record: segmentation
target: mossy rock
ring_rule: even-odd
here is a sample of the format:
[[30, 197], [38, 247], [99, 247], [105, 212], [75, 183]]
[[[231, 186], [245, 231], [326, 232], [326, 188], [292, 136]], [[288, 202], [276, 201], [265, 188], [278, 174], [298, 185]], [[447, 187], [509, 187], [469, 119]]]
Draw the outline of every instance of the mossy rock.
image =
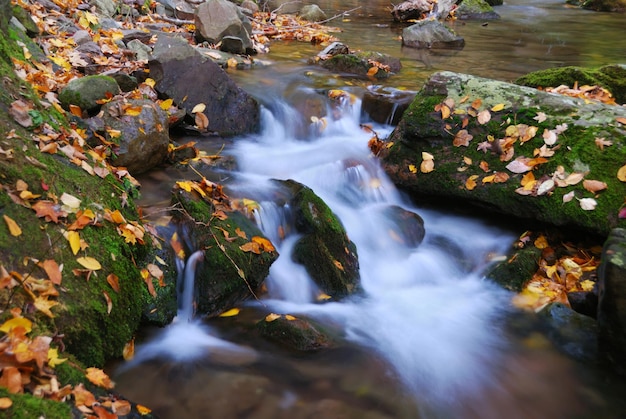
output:
[[516, 292], [520, 292], [528, 281], [532, 278], [539, 266], [539, 261], [541, 257], [541, 250], [536, 247], [531, 245], [515, 251], [508, 259], [493, 266], [485, 275], [488, 278], [499, 284], [504, 288]]
[[100, 108], [99, 100], [106, 99], [108, 95], [115, 95], [120, 92], [120, 88], [116, 81], [113, 77], [101, 75], [91, 75], [71, 80], [59, 93], [59, 100], [61, 104], [65, 109], [69, 109], [70, 105], [78, 106], [82, 110], [88, 112], [93, 112]]
[[[172, 194], [172, 203], [183, 210], [174, 212], [175, 222], [178, 226], [178, 235], [184, 243], [186, 257], [198, 250], [204, 250], [204, 257], [196, 269], [195, 280], [196, 312], [201, 315], [214, 316], [234, 306], [242, 301], [256, 296], [259, 288], [269, 273], [269, 269], [278, 254], [256, 225], [240, 212], [222, 210], [223, 215], [215, 216], [217, 210], [211, 201], [203, 198], [196, 192], [188, 192], [176, 186]], [[265, 244], [258, 253], [244, 250], [247, 244], [254, 240]]]
[[598, 85], [603, 87], [611, 92], [617, 103], [623, 104], [626, 103], [626, 65], [608, 65], [598, 68], [586, 68], [573, 66], [554, 68], [533, 72], [516, 79], [515, 83], [521, 85], [538, 88], [557, 87], [561, 85], [566, 85], [572, 88], [576, 83], [578, 86], [589, 85]]
[[456, 15], [458, 19], [465, 20], [475, 19], [486, 20], [493, 20], [501, 18], [494, 10], [490, 3], [484, 0], [463, 0], [456, 10]]
[[[419, 93], [388, 140], [392, 145], [380, 152], [385, 169], [395, 183], [422, 202], [430, 198], [461, 205], [472, 204], [480, 208], [505, 214], [509, 216], [535, 220], [557, 226], [569, 226], [601, 236], [607, 235], [611, 228], [625, 225], [626, 221], [619, 216], [626, 187], [617, 177], [617, 172], [626, 160], [626, 131], [616, 120], [626, 116], [626, 111], [623, 107], [591, 102], [503, 82], [449, 72], [435, 73]], [[584, 189], [583, 182], [566, 187], [557, 187], [543, 194], [531, 193], [527, 195], [519, 194], [524, 173], [513, 173], [506, 166], [517, 157], [533, 158], [535, 151], [545, 146], [542, 134], [566, 123], [568, 128], [560, 134], [553, 155], [533, 167], [532, 174], [537, 181], [554, 177], [561, 166], [566, 173], [585, 172], [585, 179], [604, 181], [608, 188], [596, 194]], [[506, 128], [520, 124], [537, 127], [537, 134], [527, 141], [514, 143], [514, 155], [509, 161], [501, 158], [500, 141], [491, 144], [488, 139], [504, 139]], [[480, 125], [476, 117], [467, 115], [467, 110], [475, 99], [481, 99], [475, 114], [488, 109], [492, 119]], [[424, 151], [434, 156], [435, 170], [427, 174], [419, 171]], [[464, 128], [472, 137], [467, 146], [453, 146], [455, 135]], [[446, 98], [454, 101], [454, 111], [444, 120], [438, 107]], [[584, 210], [579, 199], [594, 199], [597, 205], [593, 210]], [[504, 182], [494, 182], [487, 177], [499, 172], [509, 177]], [[610, 139], [613, 145], [601, 148], [596, 145], [596, 138]], [[577, 199], [565, 203], [563, 197], [572, 191]], [[470, 177], [476, 182], [475, 187], [467, 187]], [[536, 119], [540, 113], [547, 118], [541, 122]], [[480, 168], [481, 164], [489, 169], [487, 174]], [[496, 111], [490, 110], [497, 105], [503, 109]]]
[[293, 260], [303, 265], [311, 277], [323, 292], [335, 298], [343, 298], [360, 290], [359, 267], [356, 246], [349, 239], [343, 226], [340, 221], [322, 199], [306, 186], [291, 180], [277, 182], [290, 190], [289, 206], [292, 208], [296, 232], [302, 235], [294, 247]]
[[0, 386], [0, 397], [7, 397], [11, 399], [12, 405], [7, 409], [3, 409], [1, 414], [6, 418], [17, 419], [30, 419], [35, 418], [58, 419], [67, 419], [72, 417], [72, 410], [69, 404], [61, 402], [36, 397], [30, 394], [11, 394], [4, 388]]
[[[338, 54], [326, 60], [319, 61], [322, 67], [332, 72], [339, 73], [344, 73], [364, 77], [370, 75], [377, 79], [384, 79], [389, 77], [392, 72], [382, 67], [372, 70], [375, 66], [370, 62], [366, 53], [360, 54], [354, 53], [356, 54]], [[381, 54], [378, 58], [383, 59]]]

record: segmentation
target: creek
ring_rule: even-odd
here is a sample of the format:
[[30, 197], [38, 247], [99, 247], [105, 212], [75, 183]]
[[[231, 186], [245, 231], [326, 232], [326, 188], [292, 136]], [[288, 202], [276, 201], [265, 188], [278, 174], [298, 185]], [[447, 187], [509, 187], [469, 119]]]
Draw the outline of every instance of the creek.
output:
[[[256, 58], [265, 63], [249, 71], [230, 71], [237, 82], [263, 103], [262, 133], [227, 141], [222, 154], [236, 162], [236, 169], [219, 168], [206, 175], [226, 185], [229, 195], [250, 197], [260, 203], [256, 221], [281, 254], [266, 279], [267, 293], [260, 301], [250, 300], [235, 317], [188, 321], [189, 303], [184, 303], [174, 324], [145, 338], [132, 362], [120, 367], [115, 375], [116, 389], [132, 400], [148, 406], [161, 418], [566, 418], [615, 418], [626, 410], [621, 400], [625, 385], [601, 370], [566, 358], [550, 344], [537, 320], [510, 307], [511, 295], [483, 278], [485, 267], [507, 252], [519, 232], [512, 228], [502, 228], [486, 218], [454, 215], [450, 208], [433, 210], [410, 201], [388, 180], [366, 145], [372, 134], [361, 129], [360, 97], [373, 82], [331, 75], [306, 63], [321, 48], [299, 43], [275, 43], [269, 55]], [[594, 66], [619, 62], [626, 56], [626, 40], [622, 36], [624, 16], [581, 11], [552, 2], [525, 2], [515, 0], [495, 9], [503, 18], [483, 26], [482, 22], [455, 22], [452, 27], [467, 40], [462, 51], [420, 51], [403, 49], [398, 38], [402, 26], [392, 25], [386, 1], [317, 1], [329, 15], [360, 6], [350, 17], [330, 22], [343, 30], [336, 36], [353, 48], [381, 51], [402, 58], [403, 70], [383, 83], [385, 88], [416, 90], [431, 72], [446, 69], [509, 81], [532, 70], [564, 65]], [[291, 261], [290, 251], [297, 237], [277, 233], [289, 230], [284, 209], [272, 201], [275, 186], [268, 179], [293, 179], [310, 187], [333, 209], [357, 247], [364, 295], [341, 302], [317, 303], [315, 286], [302, 267]], [[314, 353], [295, 354], [249, 333], [249, 326], [271, 312], [313, 319], [344, 338], [336, 347]], [[339, 87], [357, 98], [345, 101], [324, 129], [304, 136], [296, 122], [299, 114], [286, 97]], [[182, 178], [197, 178], [194, 172], [171, 168], [149, 174], [141, 180], [144, 206], [166, 206], [171, 183]], [[417, 249], [402, 243], [392, 229], [386, 210], [395, 205], [422, 216], [427, 235]], [[213, 154], [225, 144], [224, 139], [196, 139], [198, 146]], [[393, 127], [374, 124], [374, 129], [382, 139]], [[195, 260], [190, 260], [183, 277], [192, 282]]]

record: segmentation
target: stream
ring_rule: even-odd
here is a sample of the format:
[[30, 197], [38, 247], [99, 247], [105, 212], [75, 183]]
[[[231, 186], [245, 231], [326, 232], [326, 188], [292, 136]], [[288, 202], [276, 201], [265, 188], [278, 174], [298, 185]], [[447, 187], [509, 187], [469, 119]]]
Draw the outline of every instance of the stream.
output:
[[[585, 12], [553, 2], [515, 0], [495, 9], [503, 18], [483, 26], [481, 22], [456, 22], [452, 25], [467, 41], [463, 51], [420, 51], [402, 48], [398, 39], [401, 27], [391, 23], [387, 1], [317, 1], [329, 15], [360, 6], [351, 16], [331, 22], [343, 30], [336, 35], [351, 47], [379, 51], [402, 58], [403, 71], [377, 87], [371, 81], [333, 76], [306, 63], [321, 47], [292, 43], [275, 43], [267, 56], [255, 57], [264, 63], [248, 71], [230, 71], [233, 79], [262, 102], [262, 133], [232, 140], [187, 138], [212, 155], [219, 150], [236, 163], [236, 169], [219, 168], [206, 175], [224, 184], [230, 196], [251, 198], [260, 203], [256, 222], [280, 253], [266, 280], [267, 292], [260, 301], [252, 300], [242, 306], [240, 315], [203, 321], [191, 319], [190, 295], [186, 295], [175, 322], [165, 329], [149, 332], [137, 349], [135, 359], [117, 368], [114, 378], [117, 392], [151, 408], [160, 418], [624, 418], [624, 383], [602, 371], [565, 357], [550, 344], [536, 318], [511, 307], [511, 295], [482, 277], [489, 264], [505, 255], [520, 232], [479, 217], [460, 216], [447, 209], [425, 208], [407, 198], [389, 181], [366, 145], [373, 134], [361, 129], [360, 97], [367, 88], [417, 90], [430, 73], [446, 69], [509, 81], [533, 70], [564, 65], [600, 65], [625, 61], [624, 15]], [[319, 293], [306, 271], [289, 257], [297, 236], [278, 232], [289, 231], [287, 210], [272, 201], [276, 186], [269, 179], [292, 179], [311, 187], [338, 216], [358, 251], [363, 295], [338, 302], [317, 303]], [[313, 353], [292, 353], [249, 332], [250, 326], [270, 313], [288, 314], [317, 321], [342, 338], [335, 347]], [[303, 135], [290, 96], [315, 94], [315, 89], [342, 88], [355, 99], [344, 100], [324, 129], [311, 129]], [[144, 207], [166, 207], [172, 183], [184, 177], [197, 179], [195, 172], [169, 168], [141, 178]], [[423, 217], [426, 234], [417, 249], [400, 241], [386, 210], [397, 206]], [[193, 254], [181, 276], [193, 282], [193, 267], [202, 254]], [[373, 123], [374, 130], [383, 139], [394, 127]]]

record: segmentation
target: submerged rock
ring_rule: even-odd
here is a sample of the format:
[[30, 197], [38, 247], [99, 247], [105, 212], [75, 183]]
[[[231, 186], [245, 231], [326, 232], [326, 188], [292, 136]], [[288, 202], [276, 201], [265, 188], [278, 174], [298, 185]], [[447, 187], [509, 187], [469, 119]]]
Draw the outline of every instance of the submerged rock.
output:
[[415, 97], [415, 92], [396, 90], [390, 90], [379, 91], [368, 90], [363, 95], [361, 107], [362, 114], [366, 115], [373, 121], [386, 124], [395, 125], [398, 123], [404, 112]]
[[321, 327], [308, 320], [288, 315], [269, 314], [265, 319], [260, 321], [256, 324], [256, 328], [261, 335], [275, 342], [288, 349], [303, 352], [310, 352], [332, 347], [334, 343], [332, 339], [325, 333]]

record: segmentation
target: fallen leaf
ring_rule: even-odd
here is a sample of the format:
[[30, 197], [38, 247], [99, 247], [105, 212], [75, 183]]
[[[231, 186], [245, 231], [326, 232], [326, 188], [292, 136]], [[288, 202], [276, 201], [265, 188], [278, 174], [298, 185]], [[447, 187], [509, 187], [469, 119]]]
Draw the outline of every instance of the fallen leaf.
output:
[[11, 407], [13, 403], [11, 399], [8, 397], [1, 397], [0, 400], [0, 410], [5, 410]]
[[207, 116], [203, 113], [199, 112], [195, 114], [195, 124], [199, 130], [203, 132], [207, 130], [209, 125], [209, 120]]
[[613, 142], [604, 138], [596, 137], [595, 140], [595, 144], [600, 150], [604, 150], [604, 147], [613, 145]]
[[547, 179], [540, 184], [537, 189], [536, 194], [539, 196], [547, 194], [555, 188], [555, 183], [553, 179]]
[[127, 361], [131, 360], [134, 356], [135, 348], [135, 340], [133, 337], [131, 340], [124, 345], [123, 352], [123, 358]]
[[273, 252], [276, 250], [275, 249], [272, 243], [267, 239], [263, 237], [259, 236], [253, 236], [251, 240], [255, 243], [259, 244], [262, 250], [266, 252]]
[[503, 110], [505, 108], [505, 104], [502, 103], [494, 105], [491, 109], [491, 111], [496, 112]]
[[76, 231], [69, 231], [67, 234], [67, 239], [70, 245], [73, 254], [76, 255], [80, 249], [80, 236], [78, 232]]
[[76, 261], [85, 268], [89, 270], [98, 270], [102, 268], [101, 264], [95, 259], [92, 257], [80, 257], [76, 259]]
[[621, 124], [626, 125], [626, 117], [617, 117], [616, 120], [618, 122]]
[[274, 313], [270, 313], [265, 317], [265, 321], [267, 322], [271, 322], [281, 317], [281, 315], [279, 314]]
[[107, 282], [115, 292], [120, 292], [119, 279], [117, 275], [112, 273], [107, 276]]
[[237, 315], [240, 313], [240, 309], [238, 308], [233, 308], [220, 314], [219, 317], [232, 317]]
[[411, 173], [416, 174], [417, 172], [417, 167], [415, 165], [411, 164], [409, 164], [408, 167], [408, 169]]
[[5, 388], [9, 393], [14, 394], [22, 393], [23, 391], [22, 376], [20, 372], [16, 367], [11, 366], [7, 366], [2, 369], [2, 374], [0, 377], [0, 386]]
[[68, 359], [66, 358], [59, 358], [58, 348], [50, 348], [48, 349], [47, 358], [47, 363], [51, 368], [55, 368], [58, 365], [66, 361]]
[[478, 113], [477, 118], [478, 123], [482, 125], [483, 125], [489, 122], [491, 118], [491, 114], [490, 111], [485, 109], [485, 110], [482, 111]]
[[540, 123], [545, 121], [547, 118], [545, 113], [543, 112], [538, 112], [536, 116], [533, 119]]
[[551, 146], [555, 144], [558, 138], [557, 133], [553, 130], [544, 129], [543, 137], [545, 144]]
[[22, 231], [18, 224], [11, 218], [7, 215], [3, 215], [4, 220], [8, 227], [9, 231], [12, 236], [17, 237], [21, 235]]
[[11, 330], [19, 327], [24, 329], [25, 334], [29, 333], [32, 329], [32, 322], [28, 319], [24, 317], [15, 317], [8, 320], [3, 323], [0, 327], [0, 331], [9, 334]]
[[458, 132], [457, 133], [453, 141], [453, 145], [456, 147], [465, 146], [465, 147], [469, 146], [470, 141], [474, 138], [473, 137], [472, 135], [468, 133], [468, 131], [463, 129]]
[[95, 385], [102, 387], [106, 389], [112, 389], [114, 386], [114, 384], [106, 373], [102, 370], [98, 368], [90, 367], [86, 369], [86, 373], [85, 375], [88, 380]]
[[511, 161], [506, 167], [508, 170], [514, 173], [518, 174], [525, 173], [531, 170], [531, 167], [526, 164], [524, 160], [523, 162], [519, 157], [518, 159]]
[[563, 202], [565, 203], [569, 202], [575, 198], [575, 193], [574, 191], [570, 191], [570, 192], [564, 195], [563, 196]]
[[607, 189], [607, 184], [604, 182], [596, 180], [584, 180], [583, 183], [583, 187], [590, 192], [595, 193], [599, 192], [603, 190]]
[[593, 210], [595, 209], [597, 205], [597, 201], [595, 199], [591, 198], [583, 198], [579, 200], [580, 207], [584, 210]]
[[465, 185], [466, 189], [470, 190], [470, 191], [474, 189], [477, 185], [476, 180], [478, 179], [478, 175], [471, 175], [466, 181]]
[[59, 304], [59, 303], [55, 301], [49, 300], [46, 298], [39, 296], [34, 299], [33, 305], [40, 311], [48, 316], [48, 317], [53, 318], [55, 317], [53, 313], [49, 310], [54, 306]]
[[55, 260], [50, 259], [42, 262], [40, 265], [43, 268], [51, 282], [56, 285], [60, 285], [62, 278], [61, 270], [59, 266]]
[[618, 169], [617, 176], [618, 179], [623, 182], [626, 182], [626, 165], [623, 166], [619, 168], [621, 169]]
[[198, 113], [202, 113], [206, 109], [206, 105], [203, 103], [197, 103], [193, 108], [191, 112], [193, 114]]
[[420, 165], [420, 171], [423, 173], [429, 173], [433, 171], [434, 171], [434, 160], [423, 160], [421, 164]]
[[110, 297], [106, 291], [103, 291], [103, 295], [107, 304], [107, 314], [110, 314], [111, 310], [112, 312], [113, 305], [112, 301]]

